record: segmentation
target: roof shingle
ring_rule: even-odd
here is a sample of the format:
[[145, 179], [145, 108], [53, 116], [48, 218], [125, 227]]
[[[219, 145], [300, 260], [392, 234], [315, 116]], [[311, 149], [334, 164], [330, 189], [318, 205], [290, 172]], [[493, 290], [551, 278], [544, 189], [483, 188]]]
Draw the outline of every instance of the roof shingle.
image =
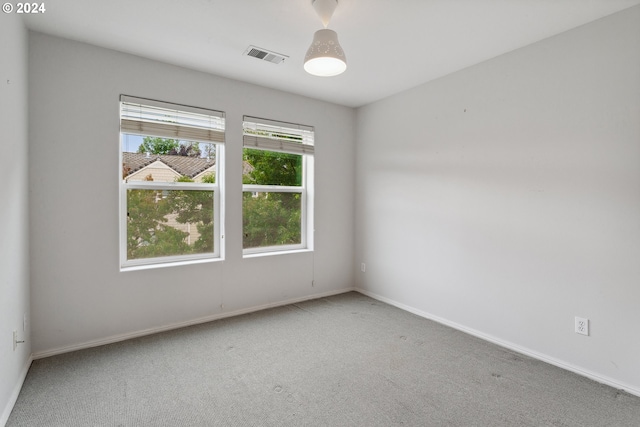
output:
[[123, 169], [125, 177], [138, 171], [158, 160], [167, 165], [181, 175], [193, 178], [215, 164], [214, 160], [207, 160], [206, 158], [171, 155], [151, 155], [147, 157], [147, 153], [139, 153], [123, 152]]

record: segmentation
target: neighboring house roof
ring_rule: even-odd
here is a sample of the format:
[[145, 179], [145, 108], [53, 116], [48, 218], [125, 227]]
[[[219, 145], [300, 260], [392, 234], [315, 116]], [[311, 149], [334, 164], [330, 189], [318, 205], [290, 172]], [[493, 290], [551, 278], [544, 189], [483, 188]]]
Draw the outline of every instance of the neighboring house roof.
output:
[[146, 153], [137, 153], [123, 152], [123, 171], [125, 171], [126, 177], [150, 165], [156, 161], [160, 161], [168, 166], [182, 176], [186, 176], [193, 178], [210, 168], [216, 163], [212, 160], [208, 160], [205, 158], [171, 155], [149, 155], [148, 158]]

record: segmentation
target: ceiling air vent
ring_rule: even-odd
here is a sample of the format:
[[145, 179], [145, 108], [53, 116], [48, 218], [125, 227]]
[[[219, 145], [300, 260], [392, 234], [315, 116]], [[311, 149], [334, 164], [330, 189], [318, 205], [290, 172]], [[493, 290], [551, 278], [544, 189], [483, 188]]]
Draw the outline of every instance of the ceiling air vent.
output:
[[244, 55], [256, 58], [262, 60], [277, 64], [282, 62], [289, 57], [288, 56], [266, 50], [265, 49], [253, 46], [250, 46], [245, 50]]

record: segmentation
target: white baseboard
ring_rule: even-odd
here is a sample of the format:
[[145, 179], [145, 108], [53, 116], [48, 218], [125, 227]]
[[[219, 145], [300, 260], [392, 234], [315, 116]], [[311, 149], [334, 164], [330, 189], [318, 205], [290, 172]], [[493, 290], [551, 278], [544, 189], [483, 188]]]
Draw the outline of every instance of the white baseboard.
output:
[[0, 426], [4, 427], [5, 426], [14, 407], [19, 395], [27, 375], [29, 369], [33, 360], [33, 356], [30, 356], [27, 360], [19, 376], [18, 381], [15, 385], [9, 400], [0, 417]]
[[123, 334], [115, 335], [100, 339], [51, 349], [37, 352], [32, 355], [33, 360], [70, 352], [123, 341], [153, 334], [186, 327], [221, 319], [291, 304], [340, 294], [357, 290], [353, 287], [300, 297], [261, 305], [229, 312], [220, 313], [191, 320], [132, 332]]
[[623, 390], [629, 393], [640, 397], [640, 389], [582, 368], [569, 363], [498, 338], [482, 332], [431, 314], [388, 298], [376, 294], [360, 288], [355, 288], [356, 291], [372, 298], [425, 318], [455, 329], [500, 346], [550, 364], [615, 388]]

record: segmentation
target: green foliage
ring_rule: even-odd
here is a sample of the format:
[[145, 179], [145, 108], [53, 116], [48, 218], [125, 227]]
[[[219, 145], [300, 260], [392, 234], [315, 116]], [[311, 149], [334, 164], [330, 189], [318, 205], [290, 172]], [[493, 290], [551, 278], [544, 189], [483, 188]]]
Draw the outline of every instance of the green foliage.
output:
[[138, 153], [147, 153], [159, 155], [163, 155], [170, 154], [171, 151], [178, 149], [179, 145], [179, 141], [172, 139], [168, 139], [157, 137], [144, 137], [142, 144], [138, 147]]
[[[208, 191], [188, 190], [173, 190], [167, 197], [167, 201], [172, 207], [174, 212], [178, 213], [176, 220], [180, 223], [186, 224], [186, 223], [207, 225], [213, 223], [213, 192]], [[177, 182], [194, 182], [191, 178], [183, 176], [175, 180]]]
[[201, 151], [199, 144], [195, 142], [188, 142], [158, 137], [150, 137], [148, 136], [143, 138], [143, 141], [138, 149], [138, 153], [148, 153], [158, 155], [173, 155], [193, 157], [200, 157]]
[[[213, 252], [214, 248], [213, 237], [213, 192], [209, 191], [187, 190], [173, 190], [169, 191], [153, 190], [128, 190], [127, 197], [128, 216], [127, 227], [127, 259], [134, 259], [200, 253]], [[188, 233], [177, 229], [168, 224], [170, 216], [179, 224], [194, 224], [199, 234], [198, 239], [191, 245], [187, 244]], [[194, 182], [188, 177], [182, 177], [175, 180], [181, 182]]]
[[295, 244], [301, 243], [301, 195], [297, 193], [260, 193], [256, 195], [246, 191], [243, 195], [243, 248], [249, 248]]
[[201, 157], [205, 157], [211, 159], [215, 159], [216, 155], [216, 145], [211, 143], [207, 143], [209, 144], [204, 144], [204, 151]]
[[[301, 195], [297, 193], [281, 193], [273, 190], [273, 192], [253, 194], [246, 191], [243, 196], [243, 248], [249, 248], [295, 244], [301, 243]], [[299, 155], [251, 149], [244, 149], [243, 158], [246, 165], [242, 181], [246, 184], [292, 186], [302, 186], [302, 155]]]
[[243, 177], [243, 184], [249, 184], [272, 185], [297, 186], [302, 185], [302, 156], [293, 154], [251, 149], [244, 149], [243, 155], [243, 159], [250, 167]]
[[215, 184], [215, 173], [211, 172], [202, 176], [202, 182], [204, 183]]
[[[137, 190], [127, 190], [127, 259], [135, 259], [212, 252], [214, 248], [213, 233], [213, 223], [214, 193], [210, 191], [188, 190]], [[172, 139], [145, 137], [138, 150], [139, 153], [150, 153], [158, 155], [177, 155], [193, 157], [199, 157], [201, 153], [199, 144], [194, 142], [187, 143]], [[194, 228], [198, 231], [198, 239], [190, 244], [188, 243], [189, 233], [176, 228], [176, 224], [191, 224], [192, 236]], [[215, 183], [215, 173], [208, 173], [202, 178], [203, 183]], [[194, 182], [192, 178], [184, 175], [174, 180], [179, 183]], [[215, 155], [215, 146], [207, 148], [207, 155]], [[153, 180], [150, 174], [146, 180]]]
[[172, 149], [168, 154], [173, 155], [193, 157], [200, 157], [201, 151], [198, 143], [192, 142], [181, 142], [178, 147]]
[[170, 213], [170, 207], [164, 202], [162, 191], [156, 190], [147, 190], [133, 189], [127, 191], [128, 210], [127, 227], [127, 259], [134, 259], [163, 256], [178, 255], [190, 249], [185, 240], [188, 234], [165, 224], [166, 215]]
[[[127, 249], [128, 259], [134, 259], [209, 252], [214, 251], [213, 228], [213, 192], [193, 190], [128, 190], [127, 197], [128, 214], [127, 229]], [[257, 193], [245, 192], [243, 196], [243, 248], [249, 248], [295, 244], [301, 243], [301, 193], [275, 191]], [[302, 186], [303, 156], [291, 154], [249, 149], [245, 149], [243, 155], [244, 168], [243, 183], [248, 184], [284, 186]], [[176, 140], [146, 137], [138, 152], [150, 152], [154, 154], [177, 154], [190, 156], [200, 152], [198, 145], [182, 145]], [[198, 239], [190, 245], [186, 242], [189, 234], [169, 225], [170, 219], [179, 224], [194, 224], [199, 234]], [[215, 173], [203, 175], [202, 183], [215, 183]], [[193, 182], [192, 178], [182, 175], [175, 182]]]

